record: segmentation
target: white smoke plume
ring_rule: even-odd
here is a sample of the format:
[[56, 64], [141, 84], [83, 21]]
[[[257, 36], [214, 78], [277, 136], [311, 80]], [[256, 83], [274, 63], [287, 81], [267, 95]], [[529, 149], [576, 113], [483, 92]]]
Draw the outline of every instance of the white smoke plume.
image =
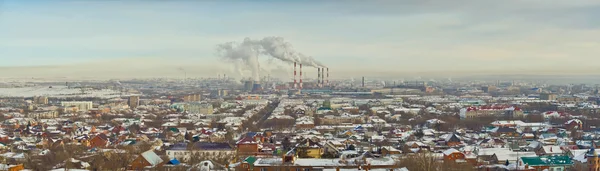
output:
[[[259, 68], [260, 68], [258, 60], [258, 56], [260, 52], [260, 47], [252, 39], [246, 38], [242, 43], [230, 42], [218, 45], [217, 50], [221, 58], [229, 62], [232, 62], [237, 65], [242, 64], [246, 65], [252, 72], [252, 77], [255, 81], [259, 81]], [[238, 71], [240, 70], [238, 67]]]
[[292, 63], [296, 62], [305, 66], [306, 67], [326, 67], [322, 64], [311, 57], [295, 51], [290, 43], [285, 41], [282, 37], [266, 37], [260, 40], [253, 40], [249, 38], [245, 38], [243, 42], [239, 43], [233, 42], [224, 43], [217, 46], [217, 50], [221, 59], [234, 64], [238, 73], [242, 74], [242, 66], [246, 66], [252, 73], [252, 77], [255, 81], [259, 81], [260, 66], [258, 59], [259, 53], [287, 63]]

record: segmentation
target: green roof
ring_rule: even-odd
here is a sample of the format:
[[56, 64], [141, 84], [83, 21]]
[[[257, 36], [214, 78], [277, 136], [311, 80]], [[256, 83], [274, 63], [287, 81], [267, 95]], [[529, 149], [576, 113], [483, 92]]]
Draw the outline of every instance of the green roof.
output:
[[318, 111], [323, 110], [333, 110], [331, 108], [327, 107], [321, 107], [317, 109]]
[[573, 165], [573, 163], [570, 157], [565, 155], [566, 156], [553, 156], [533, 157], [521, 157], [521, 161], [522, 160], [524, 164], [526, 164], [530, 166], [562, 166]]
[[170, 128], [169, 130], [175, 133], [179, 133], [179, 130], [176, 128]]
[[255, 164], [254, 163], [257, 159], [255, 157], [251, 156], [249, 157], [247, 157], [244, 161], [250, 164], [251, 165]]

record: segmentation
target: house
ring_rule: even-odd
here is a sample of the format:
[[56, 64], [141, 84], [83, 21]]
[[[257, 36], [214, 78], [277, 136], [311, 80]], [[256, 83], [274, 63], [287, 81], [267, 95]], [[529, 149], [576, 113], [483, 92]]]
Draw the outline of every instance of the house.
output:
[[467, 157], [465, 154], [453, 148], [446, 149], [443, 153], [444, 162], [461, 163], [465, 163], [473, 164], [473, 165], [477, 163], [476, 157], [468, 158]]
[[163, 164], [163, 160], [152, 150], [151, 150], [144, 152], [131, 162], [132, 163], [128, 166], [128, 170], [142, 170], [146, 168], [153, 168], [159, 166]]
[[295, 127], [300, 130], [305, 129], [310, 130], [308, 129], [313, 129], [315, 128], [315, 124], [313, 119], [311, 118], [313, 117], [301, 117], [297, 119], [296, 120]]
[[540, 156], [546, 156], [563, 155], [567, 153], [559, 146], [551, 145], [546, 145], [536, 151], [536, 154]]
[[102, 134], [98, 134], [91, 139], [89, 140], [89, 144], [90, 148], [99, 148], [106, 147], [107, 144], [108, 146], [109, 141], [108, 137], [105, 134], [101, 133]]
[[457, 135], [453, 133], [451, 134], [447, 134], [440, 136], [441, 140], [438, 143], [441, 145], [445, 145], [449, 147], [453, 147], [458, 146], [462, 144], [461, 138]]
[[524, 115], [524, 112], [520, 108], [512, 106], [504, 105], [491, 105], [489, 106], [482, 106], [476, 107], [474, 106], [461, 109], [459, 115], [461, 119], [472, 118], [480, 117], [485, 116], [506, 116], [519, 117]]
[[280, 158], [261, 158], [249, 157], [238, 164], [232, 165], [237, 171], [266, 171], [283, 170], [306, 171], [315, 171], [328, 169], [360, 170], [374, 170], [378, 169], [383, 170], [390, 170], [398, 168], [394, 159], [387, 157], [374, 158], [367, 155], [362, 155], [358, 157], [350, 158], [341, 157], [334, 159], [296, 158], [292, 156], [284, 156]]
[[386, 147], [382, 147], [381, 152], [383, 156], [394, 155], [398, 155], [402, 153], [401, 150], [399, 150], [391, 146], [384, 146]]
[[573, 162], [569, 156], [563, 155], [559, 156], [552, 156], [530, 157], [522, 157], [520, 158], [521, 162], [525, 165], [525, 169], [528, 169], [533, 168], [536, 170], [545, 170], [560, 171], [564, 171], [571, 167], [573, 164]]
[[594, 147], [587, 152], [586, 153], [584, 157], [585, 161], [587, 164], [589, 170], [591, 171], [595, 171], [600, 170], [600, 158], [598, 154], [595, 150]]
[[259, 151], [259, 141], [257, 141], [253, 138], [249, 136], [245, 136], [245, 137], [236, 142], [237, 150], [237, 155], [240, 156], [252, 156], [256, 155]]
[[299, 158], [321, 158], [321, 155], [324, 153], [324, 149], [322, 145], [316, 142], [311, 139], [306, 138], [301, 141], [296, 145], [295, 149]]
[[568, 130], [578, 129], [582, 129], [583, 127], [583, 122], [581, 120], [577, 119], [571, 119], [564, 123], [564, 127]]
[[212, 157], [233, 156], [236, 151], [227, 143], [200, 142], [196, 142], [188, 146], [188, 143], [179, 143], [169, 147], [166, 151], [167, 156], [171, 159], [176, 159], [180, 161], [186, 162], [190, 160], [194, 156], [204, 156], [210, 158]]
[[490, 138], [482, 140], [477, 144], [482, 147], [502, 147], [506, 144], [503, 140], [498, 138], [496, 138], [488, 139]]
[[332, 140], [325, 143], [324, 148], [325, 151], [335, 154], [339, 154], [339, 153], [347, 148], [345, 144], [341, 142], [333, 140]]
[[430, 146], [422, 142], [416, 141], [408, 141], [410, 142], [406, 142], [405, 145], [412, 149], [425, 149], [429, 150], [430, 148]]
[[492, 135], [498, 137], [519, 137], [520, 135], [515, 128], [502, 127], [498, 127], [492, 130]]

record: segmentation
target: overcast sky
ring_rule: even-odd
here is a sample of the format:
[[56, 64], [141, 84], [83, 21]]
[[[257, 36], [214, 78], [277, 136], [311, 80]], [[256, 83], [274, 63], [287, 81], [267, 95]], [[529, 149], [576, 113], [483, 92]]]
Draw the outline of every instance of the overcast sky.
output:
[[[397, 73], [447, 73], [458, 72], [533, 73], [591, 73], [599, 71], [600, 65], [600, 1], [594, 0], [397, 0], [384, 1], [370, 0], [322, 1], [312, 0], [292, 1], [235, 1], [231, 0], [213, 1], [155, 1], [151, 0], [103, 1], [68, 1], [4, 0], [0, 6], [0, 65], [6, 72], [0, 72], [0, 76], [23, 75], [65, 76], [81, 74], [111, 76], [144, 74], [144, 76], [178, 74], [177, 67], [184, 67], [192, 75], [205, 76], [220, 73], [234, 73], [231, 65], [218, 60], [215, 54], [215, 46], [223, 42], [240, 41], [247, 37], [258, 39], [267, 36], [281, 36], [294, 45], [295, 50], [311, 56], [330, 67], [333, 76], [364, 75], [393, 75]], [[275, 75], [291, 69], [289, 65], [272, 61], [268, 64], [267, 57], [263, 57], [261, 67]], [[125, 67], [135, 65], [134, 69]], [[50, 73], [47, 68], [54, 68]]]

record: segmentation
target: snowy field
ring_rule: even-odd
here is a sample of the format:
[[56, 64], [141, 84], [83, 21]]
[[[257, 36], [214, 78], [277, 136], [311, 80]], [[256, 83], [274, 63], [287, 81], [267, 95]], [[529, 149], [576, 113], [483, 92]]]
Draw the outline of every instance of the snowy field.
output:
[[64, 86], [54, 86], [50, 88], [47, 86], [38, 86], [34, 87], [30, 87], [10, 88], [0, 88], [0, 97], [31, 97], [36, 96], [59, 97], [88, 97], [111, 98], [119, 97], [121, 96], [120, 92], [108, 89], [96, 90], [86, 89], [82, 94], [82, 90], [77, 88], [73, 88], [69, 89], [68, 87]]

